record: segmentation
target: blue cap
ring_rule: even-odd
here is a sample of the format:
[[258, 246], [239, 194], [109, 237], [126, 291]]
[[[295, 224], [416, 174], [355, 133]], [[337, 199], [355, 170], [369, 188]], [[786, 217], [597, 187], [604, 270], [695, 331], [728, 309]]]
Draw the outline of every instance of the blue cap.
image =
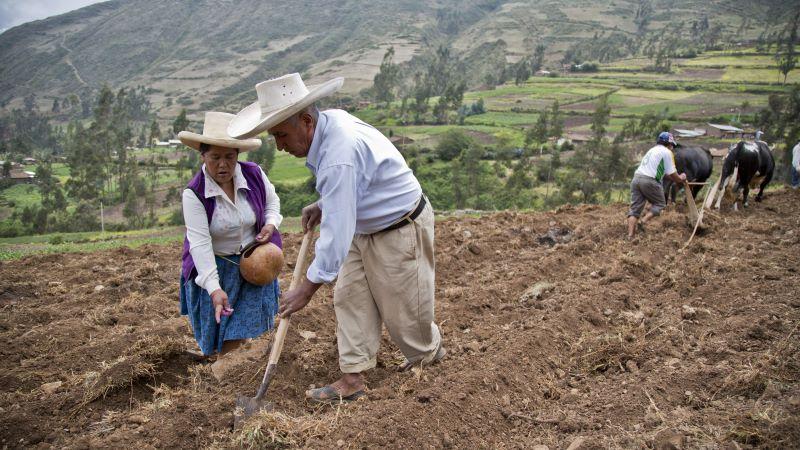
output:
[[673, 146], [677, 145], [672, 134], [668, 132], [664, 131], [659, 134], [657, 140], [657, 144], [672, 144]]

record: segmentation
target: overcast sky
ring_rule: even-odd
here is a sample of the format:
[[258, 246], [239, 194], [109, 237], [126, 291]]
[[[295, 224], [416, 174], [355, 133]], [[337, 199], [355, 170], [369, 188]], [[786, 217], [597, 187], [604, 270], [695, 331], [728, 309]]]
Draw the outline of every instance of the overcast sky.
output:
[[65, 13], [104, 0], [0, 0], [0, 32], [5, 31], [7, 29], [30, 21], [37, 20]]

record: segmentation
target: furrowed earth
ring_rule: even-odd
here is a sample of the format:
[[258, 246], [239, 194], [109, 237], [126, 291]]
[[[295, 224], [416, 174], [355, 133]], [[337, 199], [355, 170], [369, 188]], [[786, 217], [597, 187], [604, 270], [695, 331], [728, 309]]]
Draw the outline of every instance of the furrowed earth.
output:
[[[637, 243], [623, 240], [626, 205], [564, 207], [545, 213], [502, 212], [478, 217], [449, 217], [436, 222], [437, 315], [449, 354], [439, 363], [406, 373], [395, 371], [403, 357], [386, 336], [378, 356], [378, 367], [368, 373], [368, 398], [348, 404], [321, 407], [304, 401], [304, 390], [339, 378], [331, 288], [325, 286], [306, 309], [294, 315], [277, 373], [265, 398], [275, 403], [275, 410], [255, 417], [235, 431], [233, 413], [236, 395], [254, 396], [266, 364], [266, 356], [245, 361], [218, 383], [207, 363], [198, 362], [184, 351], [196, 348], [185, 318], [178, 315], [178, 245], [125, 248], [94, 253], [36, 256], [0, 264], [0, 443], [4, 448], [177, 447], [257, 447], [530, 448], [538, 444], [554, 448], [650, 447], [795, 448], [800, 447], [800, 191], [774, 191], [745, 211], [707, 212], [708, 228], [682, 251], [690, 232], [681, 204], [650, 224]], [[286, 289], [302, 236], [290, 233], [285, 239], [287, 267], [280, 279]], [[263, 336], [252, 344], [264, 348], [272, 336]]]

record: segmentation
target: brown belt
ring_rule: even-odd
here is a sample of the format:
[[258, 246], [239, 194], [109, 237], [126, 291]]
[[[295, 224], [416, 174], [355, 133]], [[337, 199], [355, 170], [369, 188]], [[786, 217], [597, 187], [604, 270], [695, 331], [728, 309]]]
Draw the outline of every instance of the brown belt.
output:
[[426, 198], [423, 193], [415, 209], [406, 214], [399, 220], [391, 225], [390, 225], [382, 230], [378, 231], [378, 233], [383, 232], [394, 230], [402, 227], [412, 223], [421, 213], [423, 211], [426, 204]]

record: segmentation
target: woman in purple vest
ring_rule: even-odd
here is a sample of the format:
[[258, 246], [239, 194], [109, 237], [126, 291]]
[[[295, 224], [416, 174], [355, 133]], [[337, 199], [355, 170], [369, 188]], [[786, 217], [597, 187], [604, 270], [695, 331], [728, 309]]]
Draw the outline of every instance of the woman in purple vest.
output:
[[196, 339], [203, 354], [210, 355], [216, 352], [224, 354], [236, 348], [247, 339], [256, 337], [271, 329], [278, 306], [279, 287], [277, 279], [263, 287], [247, 283], [240, 275], [238, 264], [242, 248], [255, 240], [261, 243], [272, 242], [282, 248], [278, 227], [283, 219], [280, 213], [280, 201], [273, 186], [256, 163], [238, 161], [239, 153], [259, 148], [261, 139], [236, 140], [230, 137], [226, 130], [233, 115], [219, 112], [207, 112], [202, 135], [182, 130], [177, 137], [187, 146], [200, 151], [202, 166], [183, 192], [182, 202], [186, 231], [182, 260], [180, 296], [181, 314], [188, 316]]

